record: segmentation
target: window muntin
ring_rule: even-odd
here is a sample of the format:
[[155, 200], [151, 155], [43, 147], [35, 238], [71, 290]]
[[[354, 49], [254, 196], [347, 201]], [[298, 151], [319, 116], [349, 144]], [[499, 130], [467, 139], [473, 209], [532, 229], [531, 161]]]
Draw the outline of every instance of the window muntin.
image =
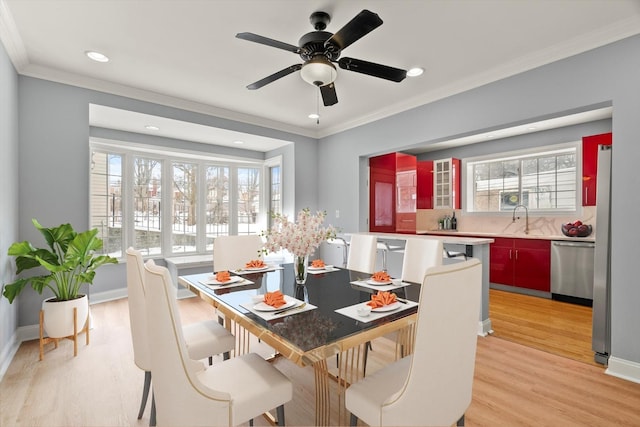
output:
[[[266, 215], [260, 215], [270, 204], [270, 195], [261, 188], [262, 175], [267, 173], [271, 176], [273, 166], [277, 171], [277, 181], [281, 182], [280, 171], [281, 158], [268, 159], [264, 161], [231, 159], [227, 162], [201, 153], [182, 153], [136, 145], [134, 149], [117, 142], [98, 142], [91, 140], [90, 208], [92, 227], [98, 228], [104, 241], [103, 252], [121, 258], [125, 248], [131, 246], [141, 250], [144, 255], [165, 256], [211, 252], [215, 236], [233, 234], [256, 234], [267, 228]], [[163, 187], [172, 191], [162, 191]]]
[[579, 203], [578, 194], [577, 148], [572, 145], [571, 147], [555, 149], [544, 152], [511, 155], [498, 158], [466, 161], [467, 182], [466, 205], [466, 212], [501, 212], [510, 211], [520, 204], [524, 205], [532, 212], [546, 213], [561, 212], [575, 212]]

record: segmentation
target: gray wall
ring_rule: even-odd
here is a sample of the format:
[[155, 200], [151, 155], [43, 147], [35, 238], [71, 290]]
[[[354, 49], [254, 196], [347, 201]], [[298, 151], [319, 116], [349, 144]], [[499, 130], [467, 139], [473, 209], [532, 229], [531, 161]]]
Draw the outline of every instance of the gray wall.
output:
[[[17, 240], [19, 200], [18, 175], [18, 76], [6, 53], [4, 47], [0, 42], [0, 207], [0, 271], [2, 284], [13, 281], [15, 273], [14, 265], [7, 255], [7, 251], [12, 242]], [[17, 304], [9, 304], [7, 299], [0, 295], [0, 378], [4, 370], [3, 362], [7, 359], [8, 353], [14, 350], [11, 347], [17, 324]]]
[[[41, 241], [41, 236], [31, 225], [31, 218], [37, 218], [44, 226], [54, 226], [67, 221], [80, 231], [88, 228], [89, 178], [89, 136], [118, 138], [138, 142], [238, 155], [246, 155], [248, 151], [146, 136], [89, 127], [89, 104], [93, 103], [233, 130], [266, 136], [296, 143], [295, 150], [281, 149], [285, 164], [296, 169], [295, 200], [291, 199], [292, 190], [285, 194], [285, 204], [296, 210], [307, 206], [313, 209], [317, 207], [315, 155], [317, 151], [317, 140], [274, 130], [148, 103], [76, 87], [28, 77], [20, 76], [18, 85], [19, 105], [19, 154], [20, 210], [18, 236], [19, 240]], [[91, 295], [126, 288], [124, 264], [105, 266], [98, 270], [93, 286], [86, 290]], [[40, 305], [43, 297], [26, 288], [18, 302], [18, 326], [37, 324]], [[312, 167], [296, 168], [292, 165], [313, 163]], [[251, 157], [265, 158], [262, 154], [251, 153]], [[300, 168], [305, 173], [297, 173]]]
[[[367, 230], [366, 156], [406, 149], [419, 143], [440, 141], [455, 137], [477, 133], [534, 120], [550, 118], [605, 105], [613, 105], [612, 127], [614, 144], [613, 157], [612, 230], [612, 356], [640, 364], [640, 341], [637, 330], [640, 325], [640, 283], [637, 279], [637, 230], [630, 231], [628, 225], [640, 217], [640, 199], [637, 195], [640, 184], [640, 175], [637, 171], [640, 153], [640, 35], [560, 61], [381, 120], [322, 139], [319, 146], [320, 171], [323, 185], [319, 190], [319, 202], [330, 214], [329, 219], [346, 231]], [[337, 208], [341, 211], [340, 219], [332, 216]], [[331, 174], [330, 170], [339, 170], [341, 174]]]

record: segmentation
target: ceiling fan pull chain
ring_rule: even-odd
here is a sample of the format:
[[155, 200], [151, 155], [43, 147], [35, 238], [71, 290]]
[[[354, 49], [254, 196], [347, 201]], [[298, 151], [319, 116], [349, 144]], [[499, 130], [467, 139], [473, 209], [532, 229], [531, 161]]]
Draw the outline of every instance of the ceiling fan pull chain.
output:
[[317, 90], [317, 95], [316, 99], [317, 99], [316, 105], [317, 104], [316, 109], [317, 111], [316, 116], [316, 124], [319, 125], [319, 117], [320, 119], [319, 110], [319, 106], [320, 92], [320, 88], [318, 85]]

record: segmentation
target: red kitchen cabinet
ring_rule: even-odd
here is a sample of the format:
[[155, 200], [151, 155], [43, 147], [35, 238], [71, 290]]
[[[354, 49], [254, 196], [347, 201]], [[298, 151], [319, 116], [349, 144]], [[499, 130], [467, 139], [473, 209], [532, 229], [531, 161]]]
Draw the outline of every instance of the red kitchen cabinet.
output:
[[416, 229], [417, 172], [416, 168], [417, 160], [415, 156], [399, 153], [392, 153], [369, 158], [370, 174], [369, 192], [370, 198], [369, 231], [382, 232], [415, 233]]
[[598, 151], [598, 145], [612, 145], [612, 133], [606, 133], [597, 135], [582, 137], [582, 171], [583, 175], [582, 182], [582, 206], [595, 206], [596, 202], [597, 165]]
[[537, 290], [546, 292], [550, 292], [550, 249], [551, 245], [549, 240], [506, 238], [495, 238], [490, 247], [490, 282], [517, 287]]
[[417, 209], [433, 209], [433, 161], [417, 161]]

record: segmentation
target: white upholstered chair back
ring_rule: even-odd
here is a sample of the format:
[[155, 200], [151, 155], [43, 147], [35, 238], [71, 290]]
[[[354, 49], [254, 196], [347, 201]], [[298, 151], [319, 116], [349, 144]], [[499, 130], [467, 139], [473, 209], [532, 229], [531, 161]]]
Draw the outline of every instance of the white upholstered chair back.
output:
[[381, 425], [394, 426], [423, 425], [438, 426], [451, 425], [462, 417], [471, 402], [477, 340], [477, 334], [481, 300], [482, 266], [476, 258], [463, 262], [429, 268], [422, 285], [414, 350], [407, 379], [402, 389], [383, 404], [380, 416]]
[[424, 238], [407, 238], [405, 246], [403, 258], [402, 273], [401, 277], [402, 281], [421, 284], [423, 281], [428, 268], [441, 265], [443, 261], [443, 244], [441, 240]]
[[196, 375], [205, 368], [202, 363], [189, 358], [183, 335], [180, 317], [173, 291], [173, 286], [169, 271], [165, 267], [157, 266], [150, 259], [145, 265], [147, 314], [152, 368], [158, 425], [173, 426], [230, 425], [230, 411], [231, 399], [228, 393], [216, 391], [202, 385]]
[[147, 317], [145, 305], [144, 270], [144, 264], [142, 256], [140, 252], [132, 248], [126, 249], [126, 264], [127, 284], [130, 324], [134, 353], [134, 361], [137, 366], [144, 371], [151, 371], [151, 364], [148, 338], [147, 333]]
[[350, 239], [347, 263], [347, 269], [365, 273], [375, 273], [375, 267], [377, 248], [377, 239], [375, 235], [353, 234]]
[[233, 235], [231, 236], [219, 236], [214, 239], [213, 256], [213, 267], [215, 272], [229, 270], [236, 270], [244, 267], [246, 262], [257, 259], [262, 259], [262, 249], [264, 245], [261, 235]]

